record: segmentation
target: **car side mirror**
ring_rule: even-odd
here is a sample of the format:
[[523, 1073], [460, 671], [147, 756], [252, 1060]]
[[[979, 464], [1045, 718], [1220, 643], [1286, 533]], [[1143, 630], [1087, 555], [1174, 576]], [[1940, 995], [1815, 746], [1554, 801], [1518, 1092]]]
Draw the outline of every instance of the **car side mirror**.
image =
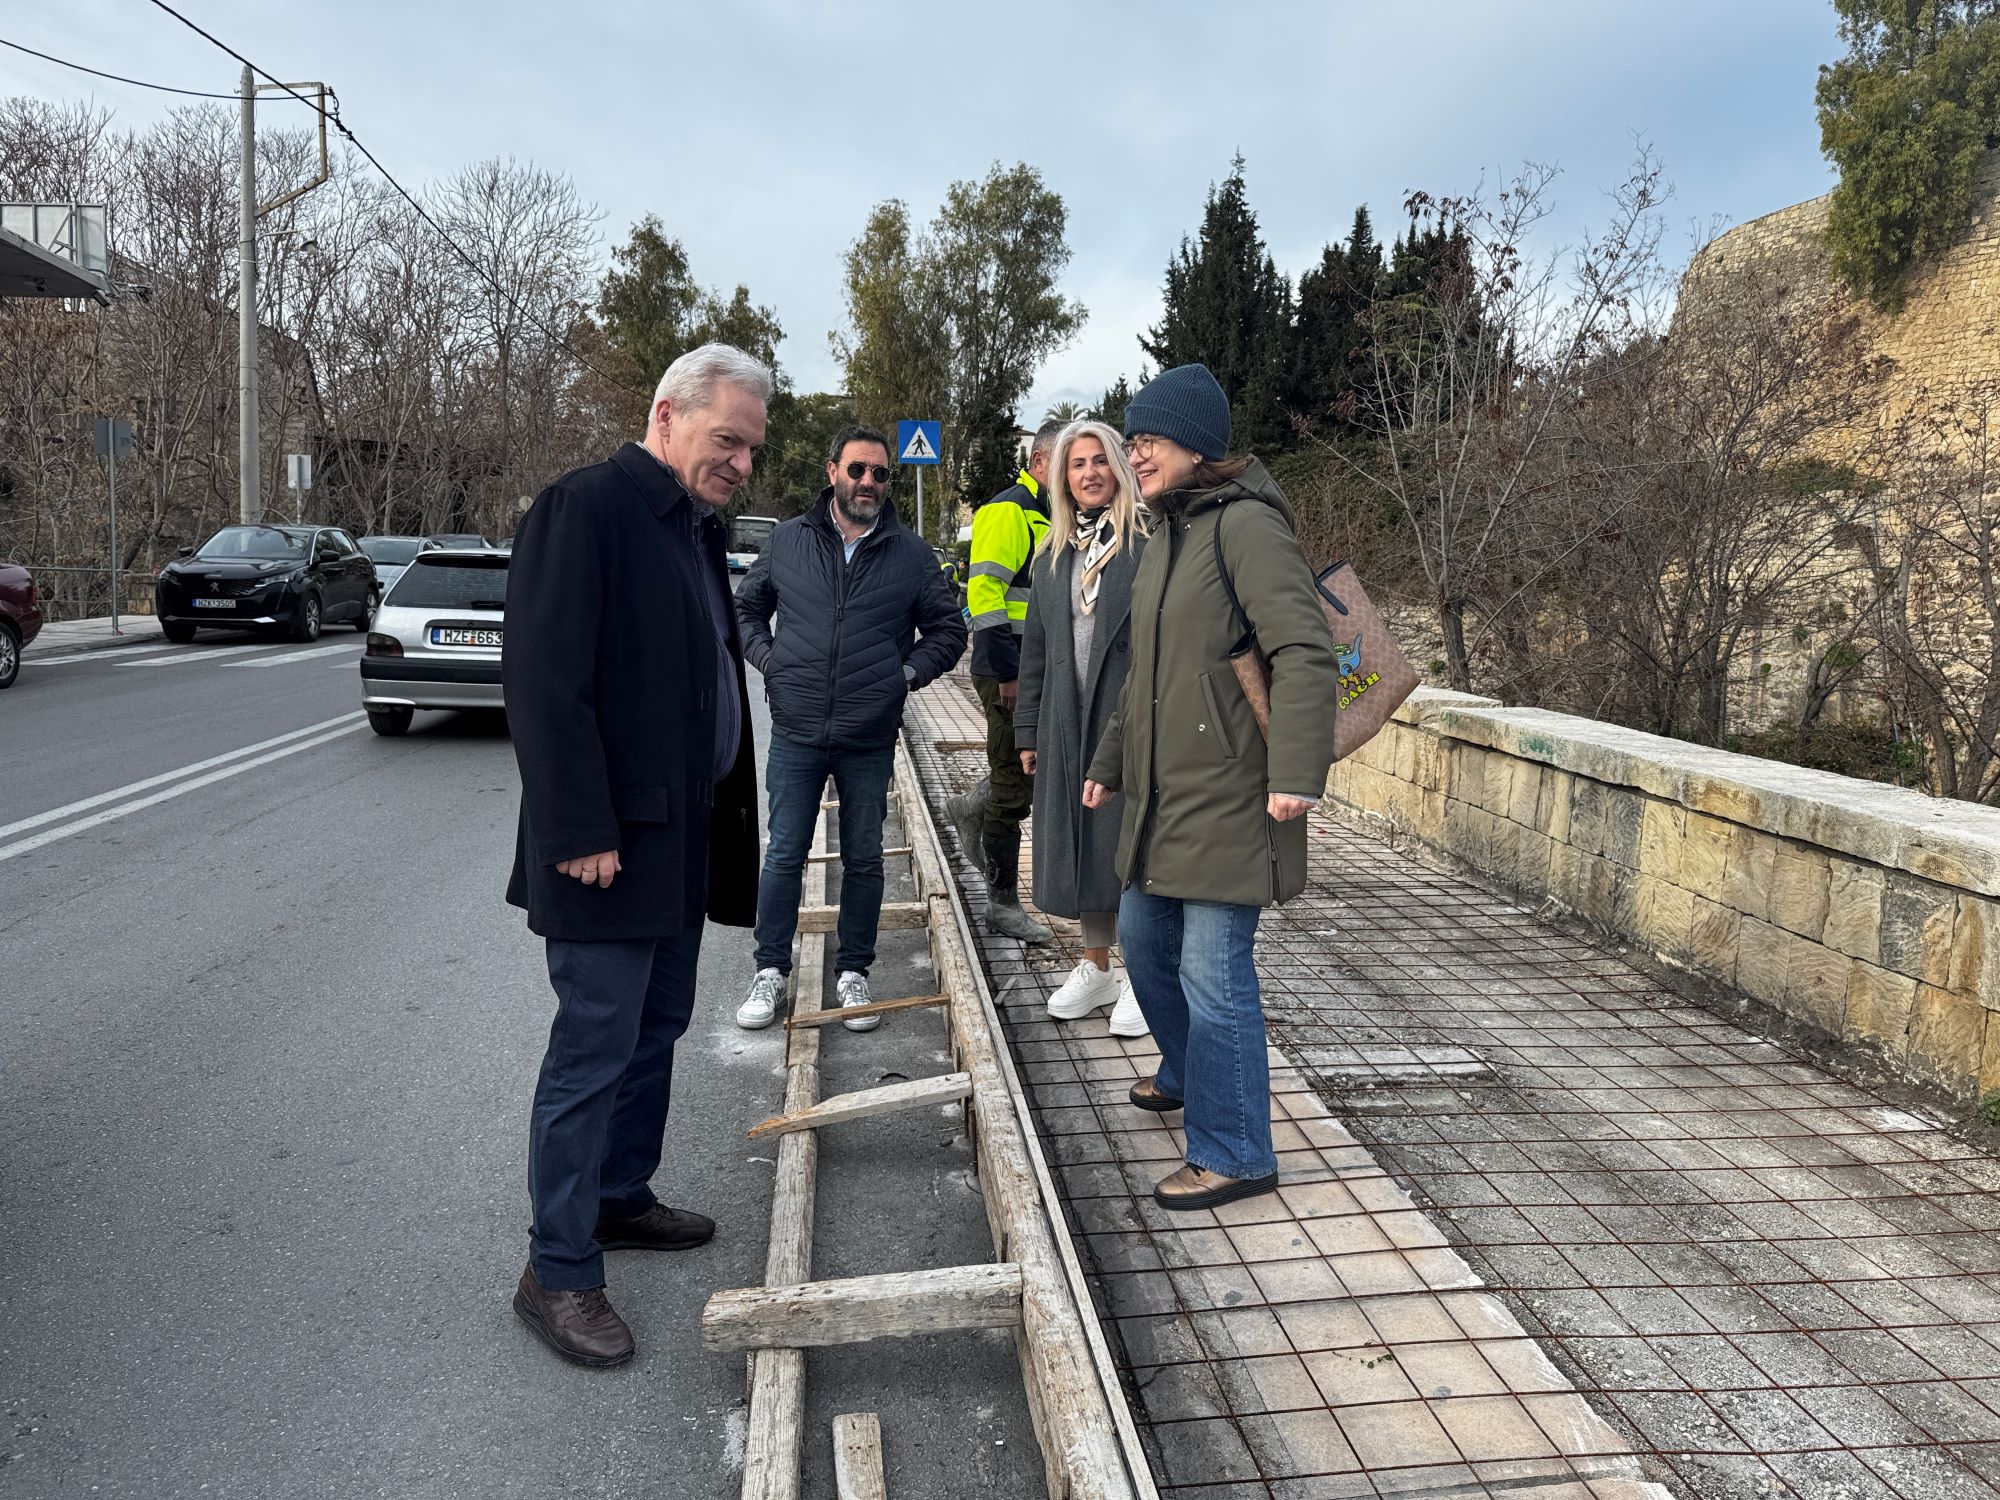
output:
[[177, 555], [182, 558], [191, 557], [195, 550], [192, 546], [182, 546], [177, 549]]

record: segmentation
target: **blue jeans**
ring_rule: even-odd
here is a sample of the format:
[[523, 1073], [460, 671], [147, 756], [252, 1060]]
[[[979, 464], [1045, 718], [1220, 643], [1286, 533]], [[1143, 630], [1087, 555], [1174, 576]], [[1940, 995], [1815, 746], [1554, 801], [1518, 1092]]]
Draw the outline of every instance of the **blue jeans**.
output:
[[842, 872], [835, 971], [867, 974], [873, 962], [884, 888], [882, 849], [888, 790], [894, 763], [894, 746], [872, 749], [821, 749], [798, 744], [774, 733], [769, 743], [765, 773], [769, 837], [759, 885], [755, 965], [789, 974], [805, 865], [826, 782], [831, 777], [837, 789], [840, 863]]
[[1261, 910], [1255, 906], [1158, 898], [1128, 887], [1121, 898], [1117, 924], [1134, 993], [1162, 1055], [1154, 1083], [1161, 1093], [1184, 1100], [1188, 1163], [1231, 1178], [1260, 1178], [1277, 1171], [1271, 1136], [1267, 1045], [1253, 947]]
[[534, 1213], [529, 1258], [537, 1280], [548, 1289], [577, 1290], [603, 1285], [602, 1254], [593, 1234], [599, 1218], [636, 1217], [657, 1202], [649, 1184], [661, 1161], [674, 1051], [691, 1018], [702, 929], [697, 926], [669, 938], [637, 941], [547, 941], [547, 965], [559, 1005], [534, 1095], [529, 1154], [530, 1193]]

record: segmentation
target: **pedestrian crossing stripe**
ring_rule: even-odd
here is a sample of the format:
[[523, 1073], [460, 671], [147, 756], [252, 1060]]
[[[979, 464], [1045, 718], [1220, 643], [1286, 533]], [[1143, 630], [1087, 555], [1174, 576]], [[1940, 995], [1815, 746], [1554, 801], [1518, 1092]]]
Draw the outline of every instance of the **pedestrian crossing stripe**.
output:
[[912, 432], [909, 440], [902, 452], [899, 461], [903, 463], [929, 461], [937, 461], [938, 455], [931, 445], [923, 426], [916, 426]]

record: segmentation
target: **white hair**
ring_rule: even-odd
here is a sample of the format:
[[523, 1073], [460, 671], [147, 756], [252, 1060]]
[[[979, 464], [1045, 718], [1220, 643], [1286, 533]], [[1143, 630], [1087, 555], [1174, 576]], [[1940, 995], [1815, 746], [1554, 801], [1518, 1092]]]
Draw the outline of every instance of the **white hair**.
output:
[[728, 382], [751, 394], [761, 403], [768, 403], [774, 384], [772, 373], [761, 361], [733, 346], [713, 341], [685, 353], [670, 364], [657, 385], [653, 400], [655, 410], [662, 400], [670, 401], [676, 411], [686, 413], [712, 405], [718, 383]]

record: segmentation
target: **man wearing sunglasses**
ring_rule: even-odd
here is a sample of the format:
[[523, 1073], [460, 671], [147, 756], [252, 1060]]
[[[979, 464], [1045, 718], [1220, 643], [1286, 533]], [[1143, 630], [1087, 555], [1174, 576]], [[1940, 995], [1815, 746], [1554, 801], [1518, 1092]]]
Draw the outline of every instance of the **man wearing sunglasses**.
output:
[[[837, 788], [841, 885], [835, 966], [837, 997], [842, 1008], [866, 1005], [884, 885], [882, 846], [894, 752], [905, 697], [953, 667], [966, 645], [967, 629], [954, 591], [924, 539], [902, 524], [890, 499], [889, 442], [872, 428], [848, 427], [835, 436], [828, 453], [828, 485], [808, 513], [778, 525], [735, 595], [746, 660], [762, 673], [774, 727], [765, 771], [770, 834], [759, 885], [754, 979], [735, 1019], [746, 1030], [770, 1025], [787, 990], [805, 862], [827, 779]], [[851, 1031], [871, 1030], [881, 1018], [867, 1014], [843, 1022]]]

